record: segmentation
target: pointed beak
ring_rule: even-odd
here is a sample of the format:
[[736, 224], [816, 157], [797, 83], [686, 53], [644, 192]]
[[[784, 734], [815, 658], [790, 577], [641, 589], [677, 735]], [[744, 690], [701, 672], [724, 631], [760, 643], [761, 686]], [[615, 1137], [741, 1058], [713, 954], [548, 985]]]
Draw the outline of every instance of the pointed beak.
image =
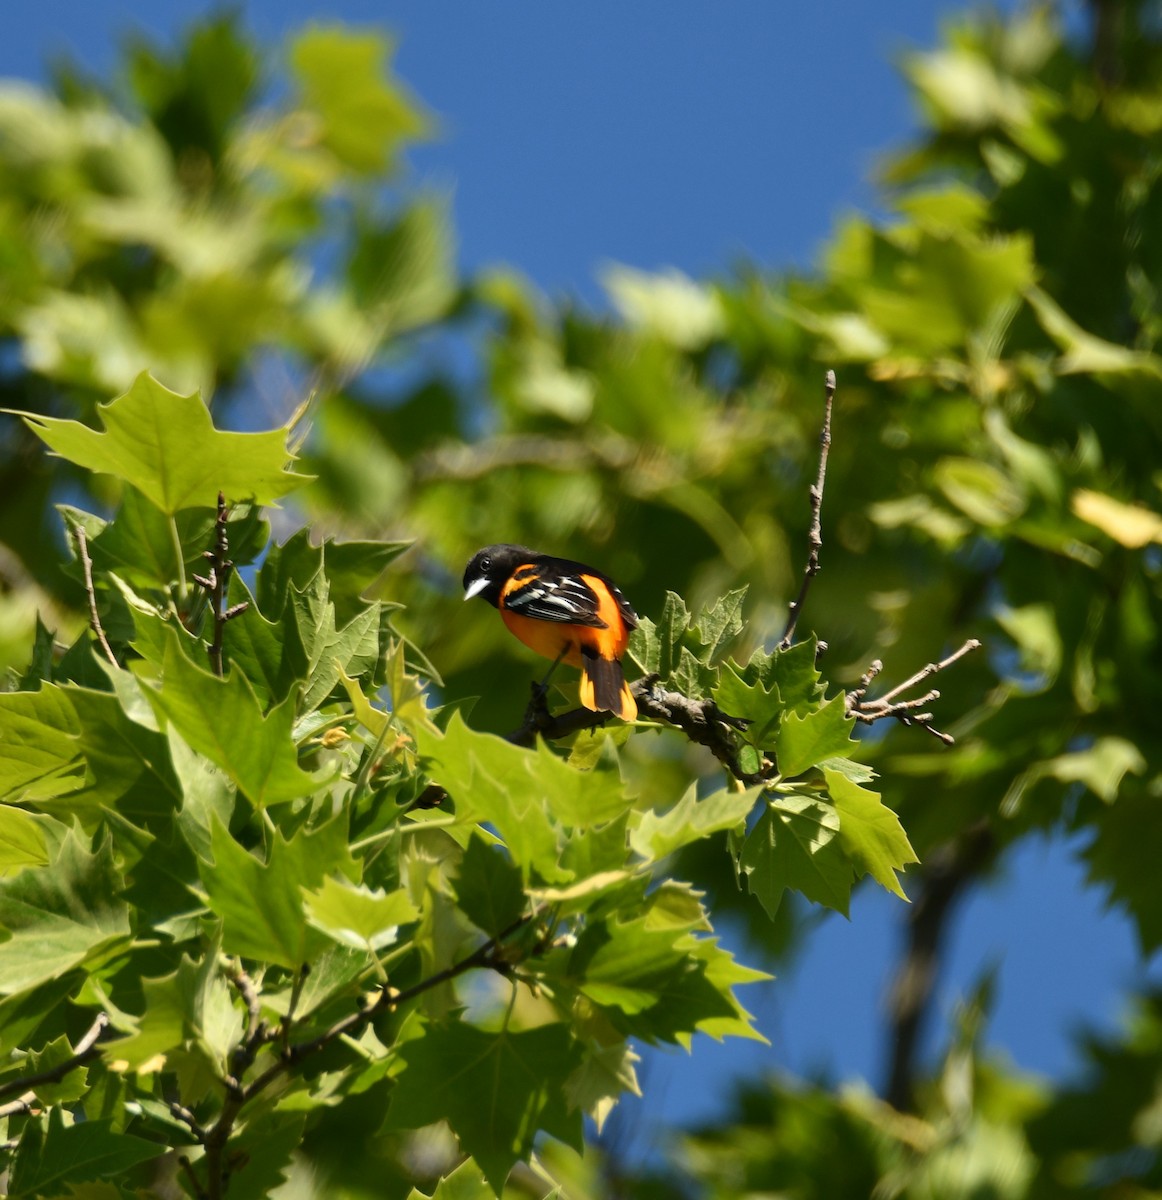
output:
[[464, 599], [469, 600], [480, 594], [488, 585], [488, 578], [481, 576], [472, 581], [466, 588]]

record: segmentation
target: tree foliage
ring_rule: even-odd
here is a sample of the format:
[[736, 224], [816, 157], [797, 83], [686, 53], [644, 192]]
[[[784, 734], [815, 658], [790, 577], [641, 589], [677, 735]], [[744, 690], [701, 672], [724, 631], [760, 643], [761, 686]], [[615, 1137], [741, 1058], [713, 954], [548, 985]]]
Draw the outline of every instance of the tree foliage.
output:
[[[756, 964], [797, 926], [785, 892], [843, 913], [861, 877], [915, 901], [903, 978], [939, 951], [947, 912], [1022, 838], [1081, 833], [1091, 881], [1132, 916], [1144, 954], [1162, 942], [1158, 888], [1159, 389], [1158, 44], [1150, 5], [1099, 6], [1092, 45], [1070, 42], [1049, 10], [964, 23], [904, 66], [927, 115], [923, 136], [884, 169], [891, 220], [846, 219], [814, 273], [775, 279], [749, 272], [711, 284], [617, 268], [606, 276], [612, 313], [555, 306], [508, 272], [456, 279], [446, 205], [401, 186], [400, 157], [431, 122], [392, 74], [381, 35], [320, 26], [293, 37], [278, 78], [232, 20], [204, 22], [174, 51], [136, 41], [112, 85], [63, 68], [54, 89], [0, 87], [0, 324], [3, 402], [0, 647], [11, 681], [0, 697], [0, 1034], [9, 1195], [431, 1195], [607, 1195], [599, 1154], [571, 1155], [637, 1083], [635, 1045], [758, 1036], [741, 986], [761, 977], [713, 937], [711, 917], [741, 915]], [[735, 1116], [676, 1147], [676, 1175], [611, 1172], [627, 1195], [1146, 1196], [1159, 1188], [1157, 1001], [1145, 996], [1126, 1036], [1091, 1041], [1089, 1076], [1059, 1088], [1028, 1080], [982, 1051], [986, 980], [929, 1079], [913, 1049], [931, 991], [898, 988], [888, 1033], [894, 1068], [881, 1096], [777, 1081], [739, 1096]], [[652, 720], [518, 745], [574, 709], [570, 683], [526, 714], [528, 668], [485, 606], [460, 606], [457, 575], [473, 549], [504, 537], [601, 563], [645, 615], [629, 651]], [[827, 639], [780, 643], [807, 551], [825, 364], [839, 373], [820, 574], [799, 627]], [[973, 637], [987, 647], [937, 678], [943, 696], [884, 714], [900, 680]], [[901, 725], [882, 737], [852, 738], [874, 712]], [[927, 736], [922, 710], [956, 737], [952, 747]]]

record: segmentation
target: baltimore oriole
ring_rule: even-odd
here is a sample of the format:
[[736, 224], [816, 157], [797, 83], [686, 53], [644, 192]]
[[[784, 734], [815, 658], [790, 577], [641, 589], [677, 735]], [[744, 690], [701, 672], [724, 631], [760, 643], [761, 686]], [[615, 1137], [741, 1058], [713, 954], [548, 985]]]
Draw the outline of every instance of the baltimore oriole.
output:
[[468, 564], [463, 579], [466, 600], [480, 595], [499, 610], [507, 629], [533, 650], [556, 663], [562, 661], [581, 669], [580, 696], [582, 704], [594, 711], [609, 711], [628, 721], [636, 718], [637, 707], [620, 665], [632, 630], [637, 626], [637, 614], [610, 578], [601, 572], [578, 562], [545, 555], [517, 545], [500, 544], [480, 549]]

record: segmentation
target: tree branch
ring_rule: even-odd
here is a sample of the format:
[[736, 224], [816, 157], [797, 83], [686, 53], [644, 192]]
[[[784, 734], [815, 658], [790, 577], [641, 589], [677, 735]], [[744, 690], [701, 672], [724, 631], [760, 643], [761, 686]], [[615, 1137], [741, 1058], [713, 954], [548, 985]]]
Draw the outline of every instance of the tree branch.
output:
[[8, 1081], [0, 1085], [0, 1102], [15, 1094], [21, 1097], [12, 1107], [16, 1112], [27, 1111], [27, 1107], [35, 1097], [32, 1091], [39, 1085], [59, 1082], [74, 1070], [100, 1056], [99, 1040], [109, 1023], [107, 1015], [100, 1013], [78, 1043], [72, 1056], [53, 1067], [37, 1073]]
[[848, 715], [865, 724], [872, 724], [880, 720], [892, 718], [907, 726], [916, 725], [922, 727], [947, 746], [955, 743], [953, 736], [939, 730], [931, 724], [933, 717], [931, 713], [918, 711], [941, 696], [935, 688], [918, 697], [902, 698], [904, 693], [914, 688], [933, 675], [948, 668], [960, 659], [981, 646], [980, 640], [969, 639], [954, 652], [938, 662], [931, 662], [908, 679], [880, 697], [870, 700], [866, 698], [867, 690], [884, 667], [880, 660], [873, 661], [857, 687], [847, 694], [846, 709]]
[[822, 546], [821, 525], [821, 512], [829, 451], [831, 443], [831, 421], [836, 379], [834, 370], [827, 370], [825, 377], [825, 409], [824, 420], [820, 436], [820, 452], [817, 480], [810, 490], [812, 519], [809, 531], [809, 553], [799, 593], [789, 609], [787, 625], [779, 645], [782, 650], [791, 645], [798, 619], [813, 579], [820, 569], [820, 551]]
[[929, 1013], [939, 969], [939, 961], [949, 923], [961, 895], [995, 858], [996, 841], [988, 822], [981, 821], [965, 830], [957, 839], [929, 852], [921, 869], [921, 888], [907, 914], [906, 949], [892, 983], [888, 1005], [890, 1020], [886, 1100], [900, 1112], [915, 1110], [916, 1054], [925, 1022]]
[[[694, 700], [680, 693], [659, 687], [656, 674], [635, 681], [629, 686], [637, 704], [639, 717], [660, 721], [679, 729], [693, 742], [706, 746], [735, 778], [748, 785], [762, 783], [764, 775], [747, 772], [740, 765], [734, 732], [745, 728], [747, 723], [722, 712], [712, 700]], [[555, 716], [548, 711], [543, 692], [534, 684], [532, 698], [521, 726], [508, 735], [507, 740], [517, 745], [532, 746], [538, 735], [548, 740], [559, 739], [580, 731], [600, 727], [611, 715], [580, 707]]]
[[244, 602], [227, 609], [225, 605], [229, 577], [235, 564], [229, 559], [228, 530], [229, 512], [223, 492], [218, 492], [214, 549], [203, 552], [203, 557], [211, 563], [208, 576], [193, 575], [195, 582], [205, 590], [210, 597], [214, 626], [212, 641], [208, 653], [213, 673], [219, 676], [223, 675], [224, 628], [227, 623], [247, 610], [249, 602]]
[[89, 609], [90, 627], [109, 662], [114, 666], [119, 665], [103, 630], [99, 616], [92, 571], [92, 564], [88, 549], [86, 532], [82, 524], [76, 523], [72, 527], [78, 550], [78, 556], [81, 562]]

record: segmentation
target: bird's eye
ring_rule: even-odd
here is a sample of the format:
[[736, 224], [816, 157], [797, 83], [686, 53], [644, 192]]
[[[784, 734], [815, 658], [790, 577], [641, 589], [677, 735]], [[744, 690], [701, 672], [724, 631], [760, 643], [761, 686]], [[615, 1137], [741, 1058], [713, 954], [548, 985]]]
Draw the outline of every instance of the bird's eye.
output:
[[491, 569], [492, 564], [490, 558], [486, 556], [481, 561], [479, 565], [482, 572], [486, 575]]

